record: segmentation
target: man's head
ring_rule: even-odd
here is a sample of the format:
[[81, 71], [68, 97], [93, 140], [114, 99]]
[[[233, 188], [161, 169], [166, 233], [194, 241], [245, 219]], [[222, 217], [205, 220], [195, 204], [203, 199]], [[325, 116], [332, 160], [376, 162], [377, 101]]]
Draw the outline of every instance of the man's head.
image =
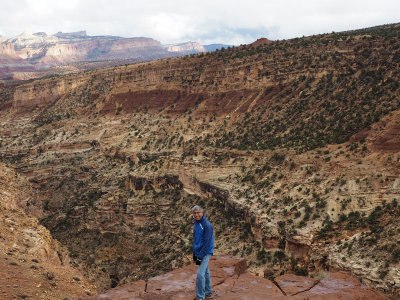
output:
[[204, 213], [204, 209], [200, 206], [199, 205], [195, 205], [192, 209], [193, 216], [197, 222], [198, 221], [202, 218], [202, 217]]

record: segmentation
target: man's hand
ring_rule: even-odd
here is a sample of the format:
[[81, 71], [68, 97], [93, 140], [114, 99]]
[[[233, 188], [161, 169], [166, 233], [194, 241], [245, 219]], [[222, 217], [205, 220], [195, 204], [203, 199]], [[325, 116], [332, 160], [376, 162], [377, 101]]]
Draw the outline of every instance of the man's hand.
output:
[[200, 265], [202, 261], [203, 260], [196, 257], [196, 262], [195, 260], [196, 264], [196, 265]]

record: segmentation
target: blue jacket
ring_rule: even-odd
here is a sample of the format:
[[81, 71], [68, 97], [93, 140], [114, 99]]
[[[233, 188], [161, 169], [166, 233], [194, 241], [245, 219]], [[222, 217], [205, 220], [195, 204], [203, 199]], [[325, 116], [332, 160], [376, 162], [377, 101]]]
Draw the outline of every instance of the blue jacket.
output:
[[204, 214], [199, 221], [194, 220], [193, 235], [193, 249], [195, 256], [199, 258], [199, 259], [203, 259], [207, 254], [213, 254], [214, 242], [213, 228], [210, 222], [206, 218]]

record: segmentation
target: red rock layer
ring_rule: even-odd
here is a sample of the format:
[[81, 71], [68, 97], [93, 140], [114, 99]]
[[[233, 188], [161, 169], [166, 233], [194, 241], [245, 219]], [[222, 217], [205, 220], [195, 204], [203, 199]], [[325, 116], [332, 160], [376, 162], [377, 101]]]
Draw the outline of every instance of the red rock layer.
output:
[[[288, 274], [279, 277], [273, 282], [265, 278], [258, 277], [245, 272], [246, 266], [246, 261], [240, 257], [214, 256], [210, 261], [210, 270], [214, 299], [227, 300], [255, 300], [312, 299], [329, 300], [344, 299], [353, 300], [357, 299], [370, 300], [383, 300], [387, 298], [372, 290], [365, 287], [355, 278], [344, 272], [331, 273], [325, 278], [321, 280]], [[141, 300], [192, 300], [195, 296], [195, 286], [197, 266], [192, 264], [183, 268], [175, 270], [166, 274], [151, 278], [146, 282], [142, 280], [117, 287], [97, 296], [83, 298], [79, 300], [126, 300], [130, 299]]]

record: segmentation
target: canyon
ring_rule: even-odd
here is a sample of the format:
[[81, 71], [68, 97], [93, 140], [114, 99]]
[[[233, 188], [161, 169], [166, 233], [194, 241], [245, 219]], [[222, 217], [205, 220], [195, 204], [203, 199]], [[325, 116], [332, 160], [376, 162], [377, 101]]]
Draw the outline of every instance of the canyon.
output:
[[15, 206], [29, 218], [36, 218], [68, 254], [68, 264], [86, 282], [76, 292], [90, 294], [161, 275], [188, 265], [191, 260], [191, 207], [195, 204], [203, 205], [215, 229], [216, 255], [233, 255], [247, 259], [249, 273], [272, 281], [288, 273], [313, 278], [345, 269], [358, 278], [362, 284], [396, 299], [400, 292], [400, 249], [399, 210], [400, 179], [400, 24], [393, 24], [355, 31], [327, 34], [281, 41], [260, 40], [253, 44], [186, 56], [55, 76], [5, 86], [0, 89], [0, 161], [9, 178], [25, 196], [14, 197]]

